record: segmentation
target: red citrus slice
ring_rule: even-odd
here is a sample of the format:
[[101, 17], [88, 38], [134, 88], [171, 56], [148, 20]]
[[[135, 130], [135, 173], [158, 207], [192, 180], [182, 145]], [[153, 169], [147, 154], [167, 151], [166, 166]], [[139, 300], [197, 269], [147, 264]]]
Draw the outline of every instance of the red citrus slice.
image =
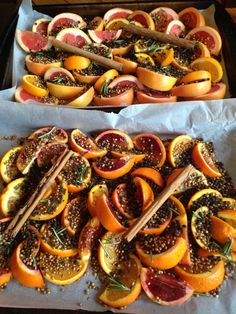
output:
[[72, 13], [63, 13], [56, 15], [51, 21], [48, 26], [48, 34], [50, 35], [54, 35], [56, 34], [63, 29], [68, 28], [82, 28], [86, 26], [86, 24], [82, 17], [76, 14]]
[[60, 143], [67, 143], [68, 141], [68, 137], [67, 133], [64, 129], [57, 127], [53, 127], [50, 126], [48, 127], [41, 128], [33, 132], [28, 138], [28, 140], [34, 140], [38, 139], [42, 141], [43, 141], [44, 144], [53, 143], [51, 142], [55, 143], [59, 142]]
[[184, 35], [185, 30], [185, 26], [181, 21], [177, 20], [174, 20], [170, 22], [167, 26], [165, 30], [165, 33], [168, 34], [174, 35], [178, 37], [182, 37], [183, 33]]
[[147, 103], [145, 104], [154, 103], [158, 103], [175, 102], [177, 101], [177, 97], [166, 93], [152, 90], [147, 90], [147, 89], [145, 90], [138, 90], [137, 93], [137, 97], [138, 103], [142, 103], [140, 104]]
[[152, 18], [149, 14], [145, 12], [140, 10], [136, 10], [130, 15], [129, 16], [129, 20], [138, 22], [143, 25], [143, 26], [152, 30], [155, 30], [155, 26], [154, 22]]
[[148, 133], [144, 133], [136, 136], [133, 140], [135, 147], [143, 152], [147, 155], [149, 159], [159, 167], [163, 166], [164, 163], [166, 159], [166, 151], [163, 143], [159, 137], [155, 135]]
[[93, 41], [100, 44], [104, 42], [105, 41], [109, 41], [116, 40], [121, 36], [122, 32], [122, 30], [116, 30], [102, 31], [88, 30], [88, 34]]
[[41, 19], [37, 19], [34, 23], [32, 27], [32, 31], [35, 32], [39, 33], [44, 36], [47, 36], [48, 23], [49, 24], [51, 20], [47, 18], [39, 18]]
[[194, 40], [195, 41], [199, 41], [206, 45], [212, 55], [218, 55], [221, 49], [222, 45], [222, 41], [220, 35], [216, 30], [211, 27], [207, 26], [200, 26], [202, 27], [197, 27], [192, 30], [187, 34], [186, 39]]
[[88, 159], [93, 158], [102, 157], [107, 154], [107, 150], [105, 149], [100, 149], [92, 139], [88, 137], [88, 136], [78, 129], [74, 129], [71, 134], [70, 139], [71, 146], [73, 150], [84, 156], [84, 157]]
[[76, 47], [82, 48], [84, 46], [92, 43], [91, 40], [86, 33], [79, 29], [71, 28], [66, 28], [62, 30], [57, 34], [56, 39]]
[[62, 78], [69, 79], [73, 81], [75, 81], [74, 77], [73, 76], [69, 71], [65, 69], [60, 67], [61, 68], [55, 67], [51, 67], [45, 72], [44, 76], [44, 80], [47, 81], [49, 80], [52, 81], [56, 80], [58, 78]]
[[131, 156], [127, 156], [119, 158], [111, 159], [104, 157], [100, 160], [95, 162], [93, 162], [93, 167], [96, 173], [103, 178], [110, 179], [116, 179], [123, 176], [129, 172], [132, 168], [134, 166], [135, 158]]
[[163, 32], [166, 28], [169, 23], [174, 20], [178, 20], [178, 15], [173, 9], [165, 7], [161, 7], [154, 9], [150, 14], [154, 21], [156, 30], [159, 31]]
[[14, 96], [16, 101], [20, 103], [28, 102], [32, 101], [37, 103], [41, 103], [53, 105], [58, 104], [58, 99], [55, 97], [54, 96], [38, 97], [32, 95], [26, 91], [24, 90], [22, 86], [19, 86], [15, 91], [15, 92]]
[[142, 83], [136, 77], [132, 75], [121, 75], [112, 80], [112, 81], [108, 86], [108, 88], [121, 87], [133, 87], [140, 90], [144, 89], [144, 87]]
[[127, 88], [129, 89], [123, 88], [123, 92], [121, 89], [117, 88], [113, 90], [111, 90], [112, 96], [104, 96], [100, 95], [98, 96], [94, 96], [94, 103], [98, 106], [125, 106], [132, 105], [134, 101], [134, 92], [133, 88]]
[[189, 30], [193, 29], [197, 27], [205, 26], [205, 21], [204, 17], [199, 11], [199, 10], [193, 7], [189, 7], [179, 12], [179, 18], [183, 23], [186, 27]]
[[57, 160], [62, 153], [67, 147], [68, 146], [64, 143], [50, 143], [42, 147], [37, 156], [37, 163], [39, 167], [44, 167], [48, 168], [49, 167]]
[[115, 8], [108, 10], [105, 14], [103, 18], [103, 19], [106, 24], [110, 21], [119, 18], [126, 18], [134, 11], [128, 10], [130, 9], [118, 8]]
[[104, 148], [110, 151], [112, 150], [115, 151], [125, 151], [133, 149], [134, 146], [132, 140], [129, 135], [119, 130], [111, 129], [113, 130], [108, 130], [101, 133], [96, 137], [95, 141], [98, 145], [99, 147]]
[[128, 219], [131, 219], [135, 217], [133, 217], [133, 213], [130, 209], [129, 202], [130, 201], [128, 193], [129, 192], [125, 183], [120, 183], [115, 189], [112, 194], [112, 201], [116, 207], [119, 212], [125, 217]]
[[186, 301], [192, 296], [194, 291], [191, 286], [186, 283], [185, 281], [178, 279], [174, 276], [169, 274], [163, 273], [158, 273], [160, 271], [149, 268], [142, 268], [141, 275], [141, 282], [143, 289], [148, 297], [153, 301], [159, 304], [164, 305], [171, 306], [184, 303]]
[[207, 80], [205, 81], [201, 81], [193, 83], [189, 83], [184, 85], [180, 85], [172, 88], [171, 91], [172, 94], [179, 97], [185, 97], [183, 98], [192, 97], [198, 97], [207, 93], [211, 88], [211, 80]]
[[44, 36], [39, 33], [28, 31], [21, 31], [17, 29], [16, 32], [16, 38], [18, 43], [23, 50], [28, 53], [32, 51], [33, 52], [50, 49], [52, 45], [50, 41], [49, 42], [49, 38]]

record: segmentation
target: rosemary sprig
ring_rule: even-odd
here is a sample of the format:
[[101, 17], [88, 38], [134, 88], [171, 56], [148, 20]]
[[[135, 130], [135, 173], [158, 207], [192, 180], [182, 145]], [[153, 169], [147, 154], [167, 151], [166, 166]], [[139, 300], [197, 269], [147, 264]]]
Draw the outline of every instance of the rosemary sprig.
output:
[[57, 235], [58, 235], [62, 233], [66, 230], [66, 227], [63, 227], [59, 228], [57, 231], [56, 229]]
[[56, 230], [52, 227], [53, 232], [56, 237], [61, 244], [64, 245], [64, 243], [59, 236]]
[[170, 210], [176, 214], [179, 215], [181, 213], [177, 212], [179, 211], [172, 207], [169, 207], [169, 211]]
[[39, 137], [37, 138], [42, 139], [50, 135], [52, 135], [56, 128], [57, 127], [53, 127], [50, 131], [46, 133], [39, 136]]
[[108, 84], [107, 80], [105, 80], [102, 86], [101, 91], [100, 90], [101, 95], [105, 95], [108, 94]]
[[77, 171], [78, 177], [75, 181], [74, 179], [74, 184], [81, 184], [83, 183], [83, 179], [87, 176], [88, 172], [88, 167], [85, 167], [77, 166]]
[[229, 256], [231, 252], [231, 250], [233, 243], [233, 239], [232, 239], [226, 243], [223, 248], [223, 255], [225, 256]]
[[110, 283], [108, 287], [110, 289], [114, 289], [126, 291], [130, 291], [131, 289], [126, 286], [120, 282], [120, 281], [115, 278], [111, 276], [108, 277], [108, 278], [110, 281]]
[[67, 82], [65, 81], [67, 80], [63, 77], [55, 77], [52, 81], [52, 82], [58, 84]]
[[98, 240], [103, 249], [105, 253], [108, 257], [111, 261], [112, 259], [112, 257], [105, 246], [104, 242], [103, 244], [102, 241], [100, 239]]
[[123, 39], [118, 39], [120, 40], [114, 40], [113, 42], [117, 44], [120, 44], [121, 45], [126, 43], [127, 42]]
[[108, 239], [105, 239], [103, 242], [103, 244], [108, 245], [112, 245], [110, 246], [115, 245], [122, 243], [120, 242], [122, 241], [113, 242]]
[[197, 218], [202, 219], [202, 218], [198, 213], [194, 212], [193, 213], [192, 215]]
[[37, 268], [37, 262], [35, 257], [33, 253], [32, 252], [31, 258], [32, 258], [35, 269]]

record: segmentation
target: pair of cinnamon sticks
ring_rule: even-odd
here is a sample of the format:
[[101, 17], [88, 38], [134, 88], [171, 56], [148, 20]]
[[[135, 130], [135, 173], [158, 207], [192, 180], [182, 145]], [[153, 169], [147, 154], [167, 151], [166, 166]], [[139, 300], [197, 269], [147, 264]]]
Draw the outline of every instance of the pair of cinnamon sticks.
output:
[[[124, 26], [123, 30], [131, 33], [163, 42], [190, 49], [192, 49], [195, 47], [195, 43], [196, 42], [174, 36], [145, 28], [137, 26], [133, 24], [129, 24]], [[118, 62], [102, 56], [97, 55], [80, 48], [72, 46], [68, 44], [52, 38], [51, 41], [53, 46], [61, 49], [68, 52], [88, 58], [105, 67], [115, 69], [122, 72], [123, 65]]]
[[[50, 186], [50, 184], [58, 175], [72, 155], [73, 151], [65, 149], [56, 162], [49, 170], [40, 182], [34, 193], [32, 195], [27, 202], [25, 206], [21, 208], [12, 220], [6, 230], [5, 233], [13, 239], [14, 239], [25, 223], [28, 219], [47, 190]], [[161, 192], [154, 202], [147, 211], [145, 211], [132, 227], [129, 229], [124, 238], [129, 242], [133, 239], [136, 234], [140, 231], [149, 220], [169, 197], [188, 177], [194, 169], [193, 165], [188, 165], [175, 179], [172, 183]]]

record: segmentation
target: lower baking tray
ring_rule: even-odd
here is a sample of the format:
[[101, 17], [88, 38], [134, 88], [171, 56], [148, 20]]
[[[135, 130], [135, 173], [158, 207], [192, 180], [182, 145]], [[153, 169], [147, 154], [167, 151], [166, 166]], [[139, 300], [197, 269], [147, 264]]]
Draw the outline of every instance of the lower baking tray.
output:
[[[179, 1], [171, 2], [167, 1], [161, 2], [146, 2], [126, 3], [117, 2], [109, 3], [97, 3], [90, 4], [86, 3], [62, 5], [46, 5], [34, 6], [34, 9], [42, 13], [53, 16], [66, 11], [76, 13], [82, 16], [92, 17], [98, 15], [103, 16], [106, 11], [117, 6], [128, 8], [135, 10], [139, 9], [141, 10], [150, 11], [159, 6], [166, 6], [178, 11], [182, 10], [183, 8], [193, 6], [199, 9], [204, 9], [213, 4], [215, 5], [215, 20], [219, 30], [222, 40], [222, 53], [224, 58], [227, 76], [228, 78], [228, 85], [230, 97], [235, 98], [236, 96], [236, 40], [235, 42], [236, 34], [236, 26], [227, 12], [221, 4], [213, 0], [201, 0], [199, 1]], [[8, 66], [0, 70], [1, 77], [0, 86], [2, 90], [12, 86], [12, 67], [11, 69], [12, 59], [10, 55], [7, 62]], [[13, 31], [6, 35], [3, 43], [1, 49], [4, 50], [11, 47], [10, 43], [14, 42], [14, 33]], [[109, 111], [119, 111], [121, 107], [117, 108], [111, 107], [104, 107], [100, 110]], [[99, 109], [91, 106], [85, 109]], [[15, 23], [11, 28], [15, 29]]]

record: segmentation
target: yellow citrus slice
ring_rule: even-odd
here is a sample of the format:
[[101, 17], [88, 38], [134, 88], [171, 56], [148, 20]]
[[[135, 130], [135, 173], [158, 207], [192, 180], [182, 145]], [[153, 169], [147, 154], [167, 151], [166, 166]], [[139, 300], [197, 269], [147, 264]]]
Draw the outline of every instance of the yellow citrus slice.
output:
[[115, 77], [119, 75], [118, 71], [114, 69], [111, 69], [107, 71], [102, 75], [100, 77], [96, 82], [94, 86], [95, 89], [99, 92], [101, 91], [102, 87], [105, 82], [106, 81], [109, 85], [109, 81], [110, 83]]
[[156, 65], [155, 64], [155, 62], [152, 57], [145, 53], [136, 53], [135, 55], [139, 63], [146, 64]]
[[223, 70], [221, 64], [215, 59], [211, 57], [202, 57], [195, 60], [190, 64], [190, 68], [194, 70], [203, 70], [207, 71], [211, 73], [211, 78], [213, 83], [219, 82], [222, 79], [223, 75]]
[[124, 18], [118, 18], [114, 19], [109, 22], [108, 23], [105, 28], [108, 30], [115, 30], [122, 29], [125, 25], [129, 24], [129, 20]]
[[22, 148], [23, 147], [19, 146], [9, 150], [3, 157], [0, 164], [0, 171], [2, 178], [4, 181], [4, 182], [8, 183], [16, 178], [20, 173], [16, 165], [16, 163], [19, 153]]
[[40, 77], [35, 75], [24, 75], [22, 79], [22, 86], [25, 91], [34, 96], [40, 97], [44, 97], [48, 95], [49, 93], [48, 89], [44, 86]]

